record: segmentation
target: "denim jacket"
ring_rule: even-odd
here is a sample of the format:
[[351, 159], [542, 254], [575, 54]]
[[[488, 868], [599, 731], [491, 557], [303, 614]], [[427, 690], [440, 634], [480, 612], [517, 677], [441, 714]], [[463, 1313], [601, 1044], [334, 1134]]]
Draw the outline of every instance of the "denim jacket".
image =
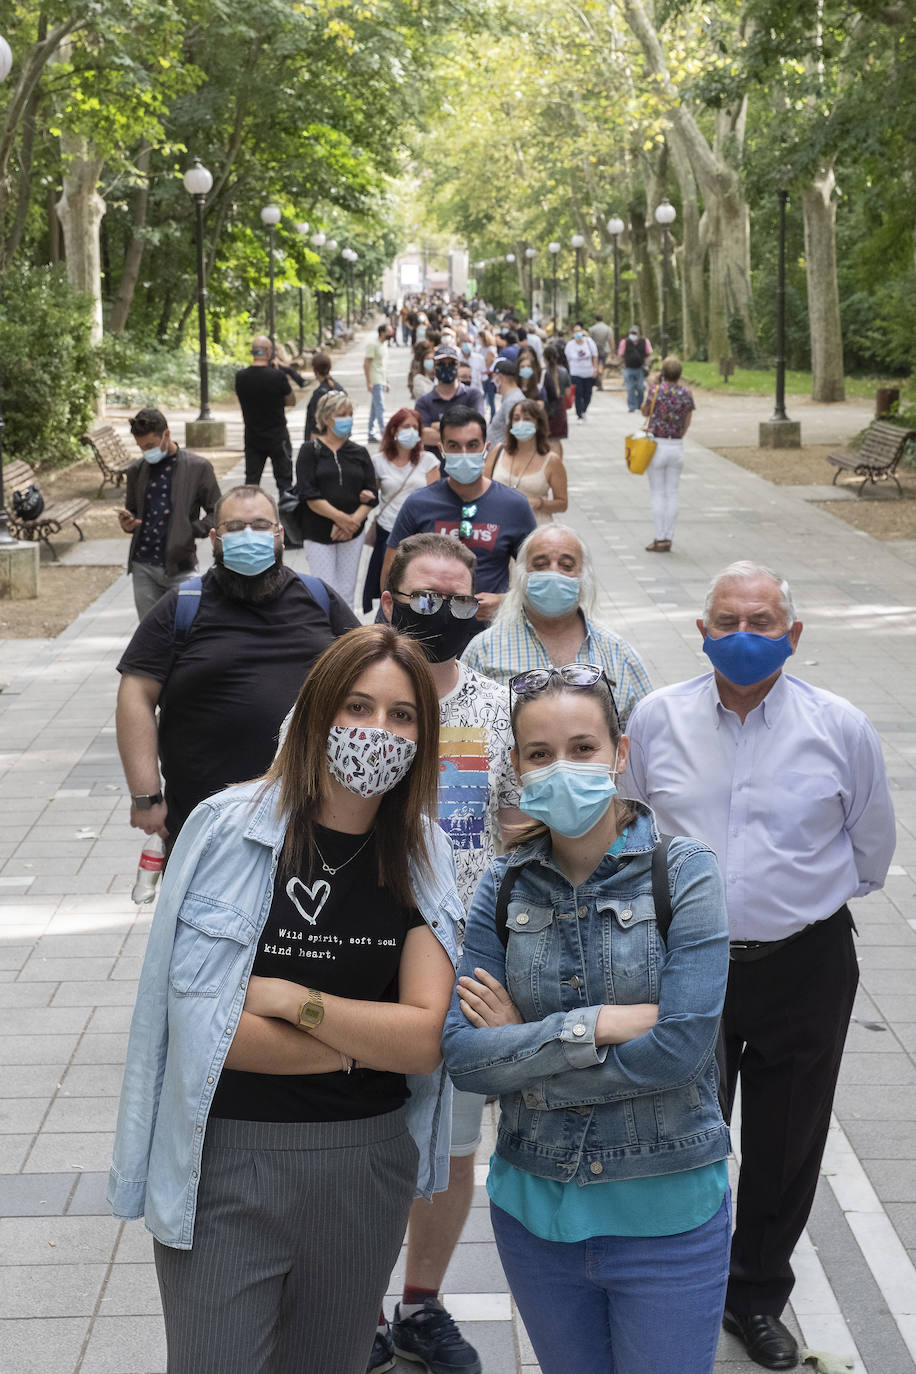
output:
[[[588, 880], [574, 887], [552, 861], [548, 835], [494, 861], [481, 881], [470, 909], [460, 974], [482, 966], [506, 987], [525, 1024], [487, 1028], [473, 1027], [462, 1014], [456, 992], [446, 1022], [443, 1045], [447, 1065], [457, 1089], [500, 1094], [501, 1115], [496, 1148], [499, 1156], [537, 1176], [584, 1184], [688, 1170], [726, 1157], [731, 1142], [718, 1105], [715, 1049], [728, 972], [728, 935], [724, 900], [715, 856], [703, 842], [680, 837], [669, 849], [669, 880], [673, 915], [666, 946], [657, 932], [651, 882], [651, 853], [658, 836], [652, 812], [639, 805], [618, 860], [606, 856]], [[602, 1004], [658, 1003], [658, 1021], [652, 1031], [622, 1045], [595, 1046], [596, 1021]], [[495, 928], [496, 896], [507, 864], [519, 870], [508, 909], [508, 947], [504, 950]]]
[[[182, 1250], [191, 1248], [203, 1142], [212, 1099], [242, 1010], [248, 979], [271, 904], [275, 873], [286, 830], [285, 818], [277, 814], [277, 788], [254, 783], [230, 789], [200, 804], [185, 823], [171, 856], [148, 941], [130, 1033], [107, 1198], [115, 1215], [126, 1220], [141, 1217], [160, 1242]], [[408, 1075], [407, 1123], [419, 1149], [418, 1192], [427, 1197], [447, 1187], [452, 1091], [443, 1065], [432, 1075]], [[465, 912], [456, 891], [451, 847], [439, 827], [430, 823], [429, 842], [434, 872], [410, 871], [418, 908], [456, 966], [459, 952], [454, 928]]]

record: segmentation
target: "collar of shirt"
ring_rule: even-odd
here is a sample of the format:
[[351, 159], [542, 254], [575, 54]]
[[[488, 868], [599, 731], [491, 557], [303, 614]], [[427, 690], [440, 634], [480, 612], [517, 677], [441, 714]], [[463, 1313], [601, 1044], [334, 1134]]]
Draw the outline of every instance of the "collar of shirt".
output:
[[[523, 606], [521, 614], [522, 622], [526, 633], [533, 642], [533, 646], [538, 654], [543, 660], [543, 665], [535, 663], [528, 663], [525, 667], [543, 666], [548, 667], [553, 666], [549, 655], [542, 641], [533, 626]], [[584, 612], [580, 610], [585, 629], [585, 637], [574, 662], [593, 663], [597, 661], [592, 655], [594, 651], [590, 622]]]
[[[772, 729], [777, 725], [779, 717], [784, 707], [786, 694], [785, 676], [781, 671], [775, 682], [761, 702], [749, 712], [745, 722], [759, 716], [767, 729]], [[730, 719], [734, 720], [740, 728], [741, 723], [736, 713], [724, 706], [721, 700], [714, 671], [710, 676], [712, 689], [711, 700], [715, 728], [718, 729], [722, 723]]]

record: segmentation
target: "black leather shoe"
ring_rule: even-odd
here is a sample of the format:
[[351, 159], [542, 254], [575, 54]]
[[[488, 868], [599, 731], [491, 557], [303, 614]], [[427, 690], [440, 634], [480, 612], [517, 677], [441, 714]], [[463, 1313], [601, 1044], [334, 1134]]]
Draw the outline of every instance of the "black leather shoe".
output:
[[774, 1315], [733, 1313], [726, 1310], [723, 1316], [723, 1328], [742, 1339], [749, 1356], [753, 1361], [769, 1369], [782, 1370], [794, 1368], [798, 1363], [798, 1349], [796, 1341], [782, 1322]]

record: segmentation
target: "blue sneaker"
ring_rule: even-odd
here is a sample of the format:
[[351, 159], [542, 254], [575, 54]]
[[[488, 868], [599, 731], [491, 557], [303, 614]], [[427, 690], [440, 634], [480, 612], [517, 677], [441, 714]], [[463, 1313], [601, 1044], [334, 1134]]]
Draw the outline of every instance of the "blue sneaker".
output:
[[383, 1330], [377, 1330], [367, 1366], [367, 1374], [382, 1374], [395, 1368], [396, 1358], [389, 1325]]
[[425, 1365], [430, 1374], [482, 1374], [482, 1365], [476, 1350], [463, 1338], [454, 1320], [437, 1299], [427, 1298], [422, 1309], [409, 1317], [400, 1318], [400, 1303], [396, 1307], [391, 1329], [394, 1349], [399, 1356]]

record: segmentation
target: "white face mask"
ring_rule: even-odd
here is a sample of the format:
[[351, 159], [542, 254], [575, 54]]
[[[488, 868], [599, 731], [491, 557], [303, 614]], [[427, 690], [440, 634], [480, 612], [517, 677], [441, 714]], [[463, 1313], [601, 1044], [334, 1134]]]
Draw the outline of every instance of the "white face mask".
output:
[[417, 752], [417, 743], [387, 731], [366, 727], [350, 727], [332, 726], [328, 736], [327, 757], [329, 771], [347, 790], [365, 798], [375, 797], [393, 789], [409, 772]]

